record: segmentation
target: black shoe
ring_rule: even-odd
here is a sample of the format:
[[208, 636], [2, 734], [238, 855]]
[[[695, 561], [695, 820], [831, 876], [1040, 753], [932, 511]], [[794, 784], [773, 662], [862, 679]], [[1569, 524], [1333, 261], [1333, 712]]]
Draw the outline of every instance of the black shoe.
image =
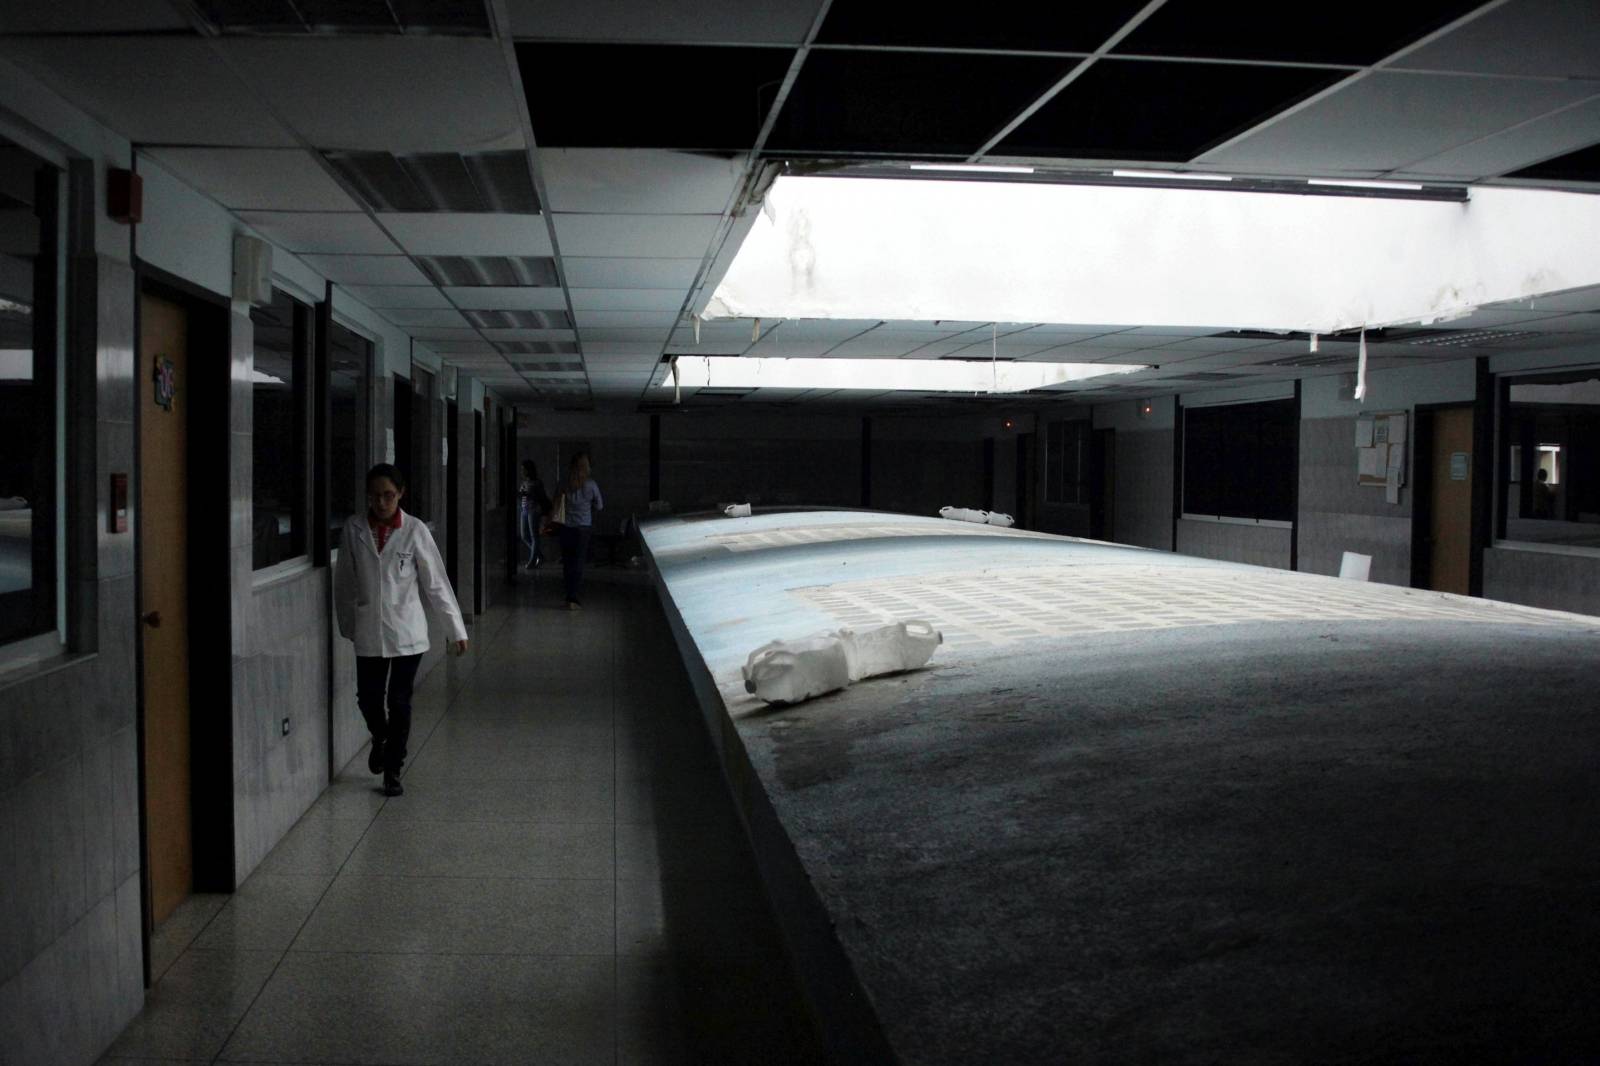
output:
[[369, 771], [374, 774], [383, 772], [384, 756], [384, 744], [382, 740], [374, 738], [371, 745], [368, 762]]
[[399, 779], [398, 773], [391, 771], [385, 771], [384, 776], [382, 791], [385, 796], [396, 797], [404, 794], [404, 789]]

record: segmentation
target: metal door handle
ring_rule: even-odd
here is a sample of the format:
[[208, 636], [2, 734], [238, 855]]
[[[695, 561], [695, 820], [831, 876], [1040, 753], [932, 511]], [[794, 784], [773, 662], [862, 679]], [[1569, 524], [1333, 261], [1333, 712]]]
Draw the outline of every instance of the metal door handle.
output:
[[151, 611], [142, 616], [145, 624], [152, 628], [159, 628], [161, 624], [161, 616], [159, 611]]

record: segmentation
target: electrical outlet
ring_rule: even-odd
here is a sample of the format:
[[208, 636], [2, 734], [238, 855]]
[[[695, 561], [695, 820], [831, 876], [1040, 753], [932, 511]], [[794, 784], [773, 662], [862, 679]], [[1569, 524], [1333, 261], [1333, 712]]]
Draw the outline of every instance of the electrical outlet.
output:
[[288, 736], [290, 732], [291, 726], [289, 717], [283, 717], [281, 725], [281, 734], [284, 736]]

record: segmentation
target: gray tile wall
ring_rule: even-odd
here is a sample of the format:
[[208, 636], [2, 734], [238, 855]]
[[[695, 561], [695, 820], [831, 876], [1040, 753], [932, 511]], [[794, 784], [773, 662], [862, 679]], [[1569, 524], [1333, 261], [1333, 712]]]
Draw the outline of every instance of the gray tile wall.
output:
[[1285, 569], [1289, 568], [1291, 533], [1290, 529], [1217, 522], [1180, 520], [1177, 525], [1177, 549], [1180, 554]]
[[1299, 525], [1298, 570], [1336, 576], [1345, 550], [1372, 556], [1370, 580], [1404, 586], [1410, 585], [1412, 500], [1409, 485], [1402, 487], [1399, 504], [1386, 504], [1383, 488], [1356, 485], [1355, 416], [1303, 420], [1300, 428]]
[[106, 533], [110, 473], [130, 474], [130, 505], [136, 501], [133, 460], [134, 275], [126, 265], [103, 257], [93, 262], [96, 338], [92, 358], [93, 403], [82, 405], [69, 430], [95, 452], [97, 555], [93, 575], [70, 575], [95, 585], [97, 653], [0, 681], [0, 1005], [0, 1060], [31, 1064], [92, 1062], [143, 1004], [136, 730], [133, 536]]
[[1551, 609], [1600, 616], [1600, 558], [1507, 548], [1490, 548], [1484, 554], [1484, 597]]

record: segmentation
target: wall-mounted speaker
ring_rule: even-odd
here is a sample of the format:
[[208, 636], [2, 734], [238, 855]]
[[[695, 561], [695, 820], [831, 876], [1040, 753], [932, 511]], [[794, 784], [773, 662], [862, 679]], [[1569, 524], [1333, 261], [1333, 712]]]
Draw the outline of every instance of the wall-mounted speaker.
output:
[[263, 240], [244, 234], [236, 234], [234, 240], [233, 299], [261, 306], [272, 301], [272, 246]]

